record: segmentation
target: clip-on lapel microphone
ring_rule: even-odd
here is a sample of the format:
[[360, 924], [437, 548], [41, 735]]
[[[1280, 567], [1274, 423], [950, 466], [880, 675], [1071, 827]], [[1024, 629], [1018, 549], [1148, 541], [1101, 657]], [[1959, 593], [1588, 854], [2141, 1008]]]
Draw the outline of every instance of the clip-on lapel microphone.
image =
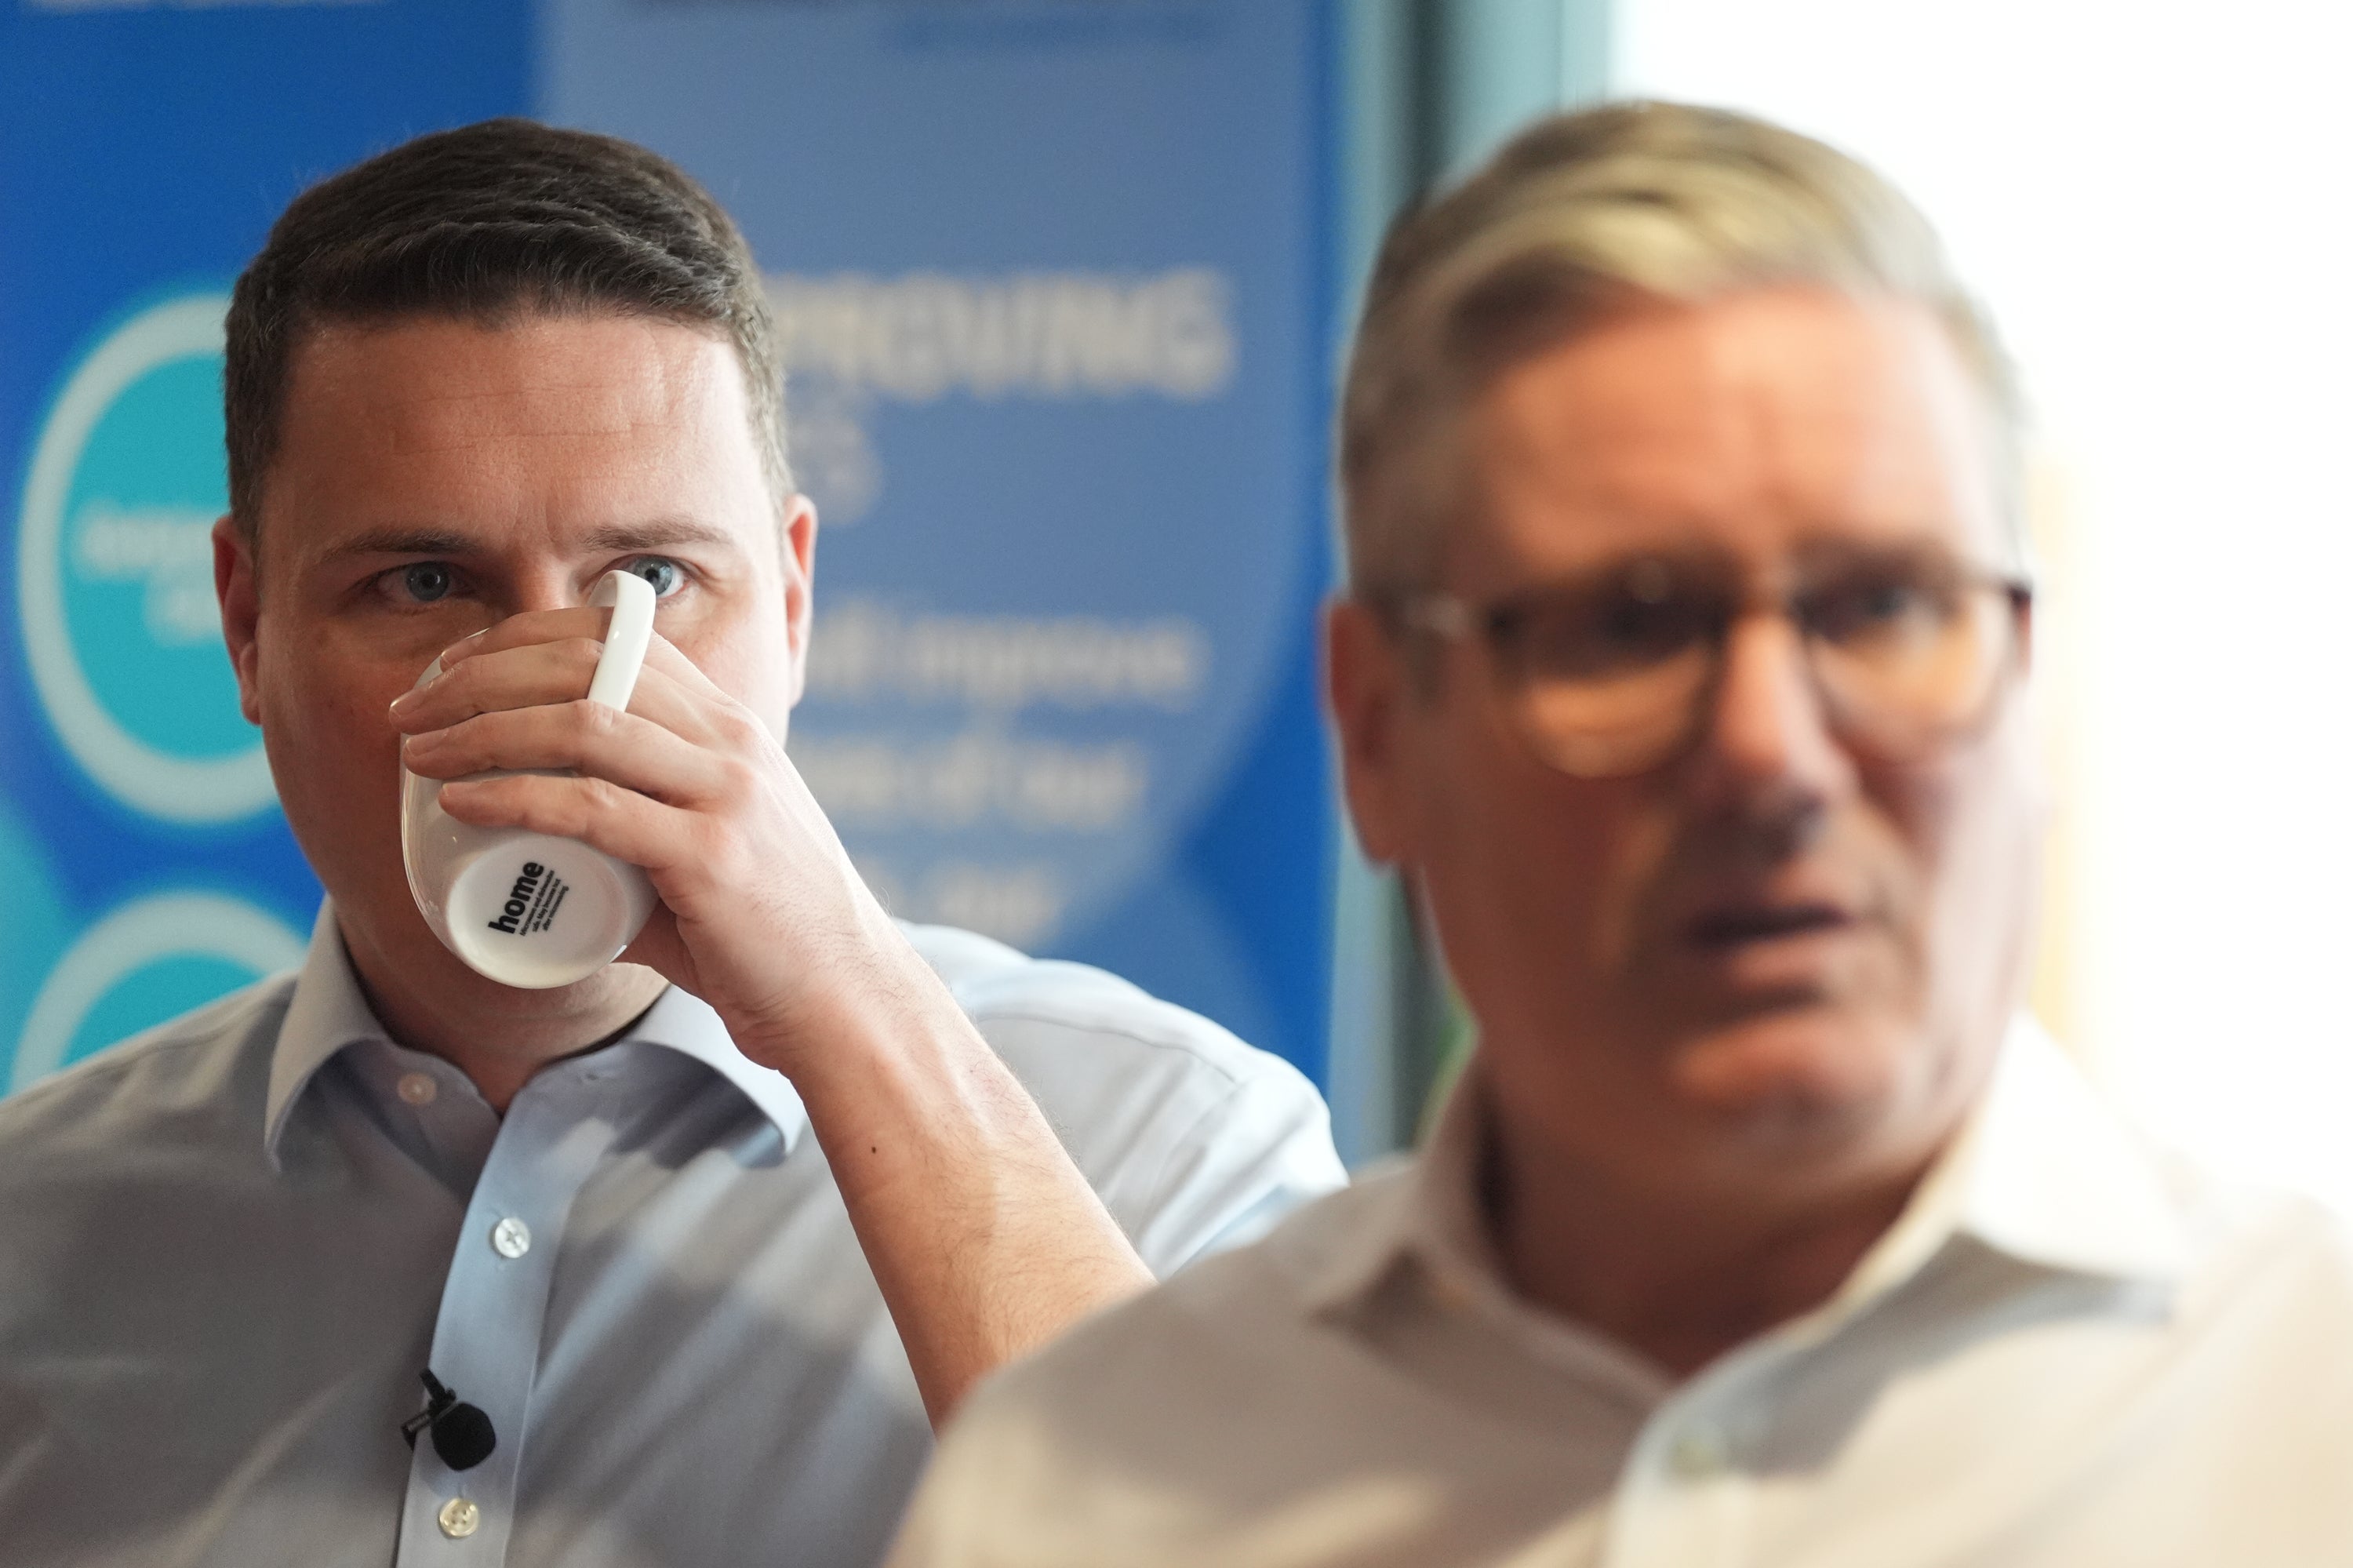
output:
[[460, 1472], [479, 1465], [495, 1449], [496, 1439], [490, 1417], [477, 1406], [461, 1401], [428, 1370], [420, 1374], [427, 1393], [427, 1408], [402, 1423], [401, 1433], [413, 1449], [418, 1433], [429, 1428], [435, 1452], [450, 1469]]

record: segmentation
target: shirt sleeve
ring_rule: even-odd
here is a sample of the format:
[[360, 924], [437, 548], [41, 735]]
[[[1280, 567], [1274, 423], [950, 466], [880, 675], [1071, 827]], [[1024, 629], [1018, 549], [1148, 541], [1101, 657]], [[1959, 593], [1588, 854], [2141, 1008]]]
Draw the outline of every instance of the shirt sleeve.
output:
[[1155, 1276], [1164, 1277], [1205, 1255], [1254, 1239], [1308, 1201], [1347, 1184], [1323, 1098], [1306, 1077], [1283, 1060], [1251, 1047], [1207, 1019], [1121, 984], [1029, 991], [974, 1013], [984, 1033], [1032, 1094], [1073, 1159]]
[[1243, 1078], [1209, 1107], [1173, 1149], [1155, 1192], [1131, 1234], [1146, 1261], [1162, 1277], [1198, 1258], [1259, 1239], [1292, 1211], [1347, 1183], [1347, 1176], [1334, 1146], [1327, 1107], [1311, 1083], [1279, 1059], [1266, 1057], [1267, 1069]]

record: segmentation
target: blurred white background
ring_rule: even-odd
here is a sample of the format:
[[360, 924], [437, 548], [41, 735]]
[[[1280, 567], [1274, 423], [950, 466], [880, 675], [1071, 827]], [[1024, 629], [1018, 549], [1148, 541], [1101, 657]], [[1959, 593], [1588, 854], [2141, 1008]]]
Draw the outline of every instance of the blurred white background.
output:
[[2160, 1134], [2232, 1171], [2298, 1183], [2353, 1210], [2353, 493], [2347, 473], [2353, 428], [2353, 126], [2344, 78], [2353, 54], [2353, 5], [2332, 0], [2236, 0], [2231, 5], [2087, 0], [1620, 0], [1613, 89], [1754, 109], [1855, 152], [1902, 183], [1936, 220], [2021, 363], [2039, 422], [2035, 522], [2046, 591], [2042, 680], [2060, 810], [2038, 1011], [2086, 1054], [2111, 1089]]

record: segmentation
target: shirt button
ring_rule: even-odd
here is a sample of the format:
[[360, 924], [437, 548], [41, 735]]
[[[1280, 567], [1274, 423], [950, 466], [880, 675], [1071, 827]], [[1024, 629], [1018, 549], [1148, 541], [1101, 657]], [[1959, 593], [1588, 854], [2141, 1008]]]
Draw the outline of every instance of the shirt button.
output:
[[454, 1497], [445, 1502], [438, 1512], [438, 1522], [444, 1535], [451, 1539], [465, 1539], [477, 1531], [480, 1522], [480, 1510], [473, 1500], [463, 1497]]
[[1669, 1459], [1672, 1469], [1685, 1480], [1701, 1480], [1725, 1468], [1726, 1455], [1721, 1439], [1713, 1432], [1695, 1428], [1680, 1434], [1670, 1447]]
[[518, 1217], [509, 1216], [497, 1221], [491, 1233], [491, 1243], [496, 1252], [508, 1259], [519, 1259], [528, 1252], [532, 1240], [529, 1226]]
[[432, 1104], [438, 1096], [438, 1084], [430, 1075], [421, 1072], [411, 1072], [402, 1075], [397, 1082], [396, 1090], [400, 1098], [409, 1106], [419, 1107]]

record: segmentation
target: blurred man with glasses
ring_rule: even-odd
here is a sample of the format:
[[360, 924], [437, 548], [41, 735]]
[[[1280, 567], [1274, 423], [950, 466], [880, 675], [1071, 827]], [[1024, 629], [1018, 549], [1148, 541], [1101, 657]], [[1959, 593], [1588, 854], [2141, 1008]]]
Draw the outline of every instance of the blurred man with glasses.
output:
[[1630, 104], [1541, 123], [1390, 235], [1348, 368], [1341, 442], [1351, 577], [1327, 624], [1330, 693], [1360, 838], [1414, 886], [1478, 1029], [1479, 1047], [1419, 1158], [1307, 1210], [1265, 1241], [1103, 1318], [984, 1390], [949, 1436], [900, 1548], [905, 1563], [979, 1564], [2004, 1564], [2353, 1562], [2353, 1254], [2315, 1209], [2234, 1193], [2148, 1149], [2108, 1114], [2057, 1047], [2019, 1013], [2031, 940], [2041, 810], [2027, 695], [2033, 608], [2017, 520], [2020, 408], [2000, 347], [1920, 216], [1882, 179], [1829, 147], [1741, 115]]

